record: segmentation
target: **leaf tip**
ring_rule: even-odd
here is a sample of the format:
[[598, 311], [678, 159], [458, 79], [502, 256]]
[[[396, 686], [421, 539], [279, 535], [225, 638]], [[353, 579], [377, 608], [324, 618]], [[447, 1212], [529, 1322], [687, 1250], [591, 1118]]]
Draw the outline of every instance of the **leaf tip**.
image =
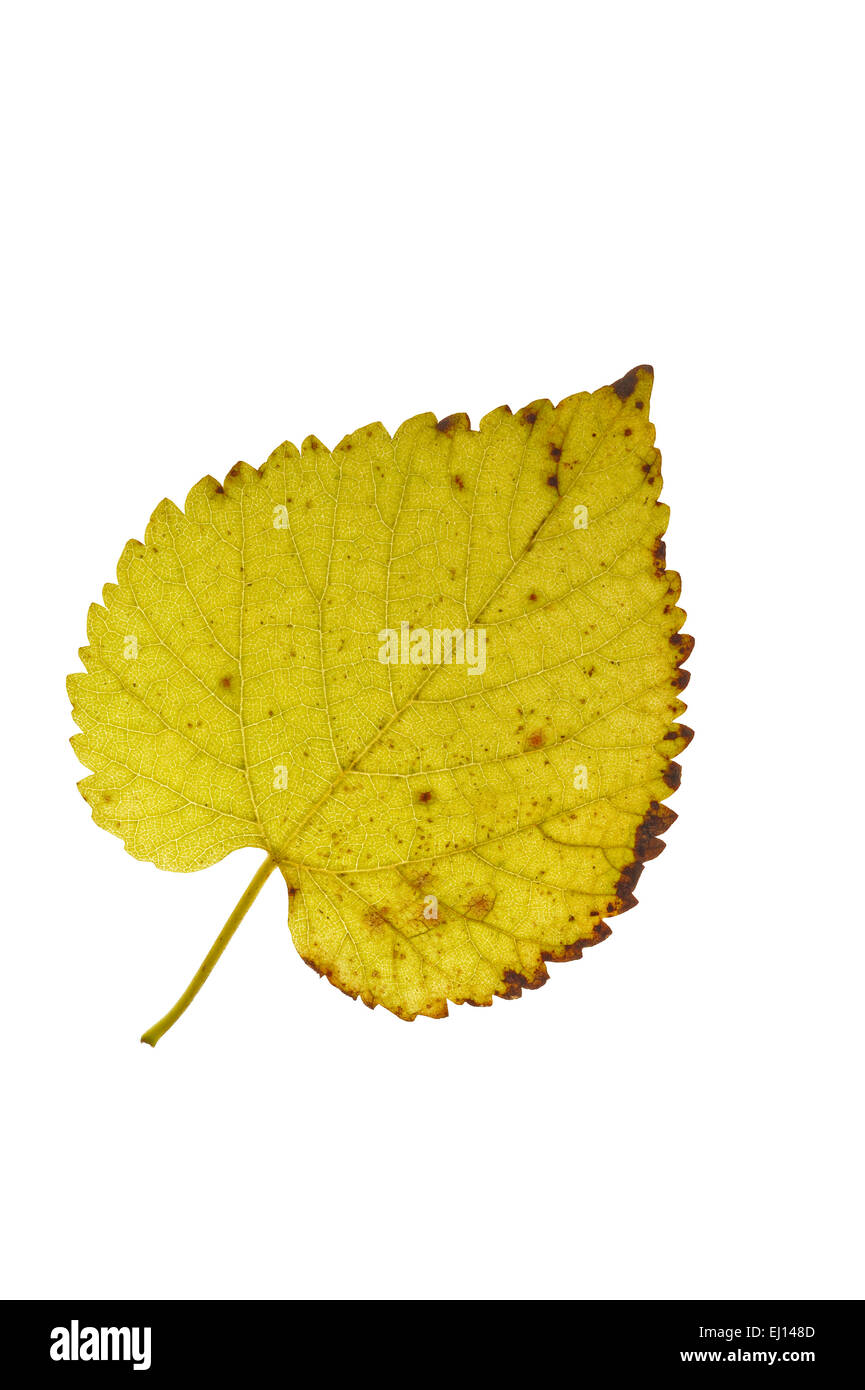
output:
[[622, 377], [612, 384], [612, 389], [622, 402], [628, 400], [634, 393], [641, 380], [646, 382], [646, 390], [650, 392], [654, 376], [654, 368], [648, 364], [640, 364], [629, 371]]

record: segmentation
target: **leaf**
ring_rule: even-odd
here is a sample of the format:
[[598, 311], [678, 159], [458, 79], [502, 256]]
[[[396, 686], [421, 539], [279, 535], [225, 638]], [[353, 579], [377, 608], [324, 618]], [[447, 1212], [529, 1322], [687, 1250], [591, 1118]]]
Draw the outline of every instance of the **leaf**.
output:
[[90, 611], [84, 673], [70, 677], [78, 757], [93, 773], [79, 785], [97, 823], [122, 837], [130, 854], [176, 872], [203, 869], [238, 847], [258, 847], [269, 855], [187, 994], [191, 999], [265, 877], [277, 865], [288, 888], [292, 938], [305, 961], [345, 992], [405, 1017], [446, 1015], [447, 1001], [483, 1004], [544, 984], [549, 961], [570, 961], [610, 933], [604, 919], [629, 909], [642, 864], [664, 848], [658, 837], [676, 817], [662, 804], [679, 783], [678, 755], [692, 735], [678, 720], [692, 638], [681, 635], [680, 580], [664, 566], [660, 463], [649, 415], [652, 369], [640, 366], [600, 391], [488, 413], [475, 432], [464, 415], [410, 418], [391, 438], [379, 423], [358, 429], [331, 452], [316, 439], [279, 446], [259, 471], [239, 462], [221, 484], [208, 476], [190, 491], [184, 512], [166, 499], [119, 560], [118, 581]]

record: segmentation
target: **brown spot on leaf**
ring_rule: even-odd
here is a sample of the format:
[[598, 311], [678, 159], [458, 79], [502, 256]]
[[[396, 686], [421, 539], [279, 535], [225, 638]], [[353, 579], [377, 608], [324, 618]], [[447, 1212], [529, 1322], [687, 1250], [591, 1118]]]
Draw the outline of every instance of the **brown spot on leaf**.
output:
[[653, 801], [649, 812], [637, 828], [634, 847], [634, 852], [637, 860], [644, 862], [654, 859], [663, 852], [666, 843], [657, 837], [670, 826], [676, 818], [676, 812], [663, 813], [666, 809], [660, 802]]
[[363, 917], [366, 925], [373, 934], [380, 935], [385, 929], [389, 925], [388, 920], [384, 912], [378, 908], [371, 906], [364, 909]]
[[642, 873], [644, 863], [637, 857], [634, 861], [622, 868], [614, 890], [616, 897], [630, 906], [634, 905], [629, 900], [633, 898], [633, 890]]
[[634, 392], [641, 371], [646, 372], [653, 376], [653, 368], [647, 364], [643, 364], [632, 369], [617, 381], [613, 383], [612, 388], [621, 401], [627, 400]]
[[469, 417], [463, 413], [457, 413], [452, 415], [445, 417], [437, 422], [436, 429], [440, 432], [449, 436], [453, 435], [457, 427], [469, 428]]
[[557, 462], [562, 458], [562, 448], [551, 444], [549, 452], [552, 458]]
[[678, 632], [670, 636], [670, 643], [677, 651], [678, 655], [676, 664], [681, 665], [688, 659], [692, 652], [695, 644], [695, 640], [690, 634]]
[[523, 424], [534, 425], [537, 419], [537, 412], [533, 411], [526, 411], [521, 418]]
[[542, 730], [537, 730], [530, 735], [527, 741], [529, 746], [533, 748], [537, 748], [542, 746], [544, 742], [544, 735]]
[[465, 485], [461, 477], [458, 475], [454, 477], [454, 482], [459, 490], [464, 490]]
[[485, 918], [490, 911], [493, 905], [493, 899], [489, 894], [477, 893], [469, 903], [466, 909], [466, 915], [481, 918]]
[[432, 799], [433, 793], [429, 790], [425, 790], [420, 793], [418, 800], [423, 803], [429, 803]]
[[503, 979], [505, 987], [500, 993], [500, 997], [508, 999], [520, 998], [523, 989], [532, 990], [539, 988], [548, 982], [549, 976], [542, 960], [535, 973], [530, 977], [512, 970], [506, 970], [503, 975]]
[[557, 489], [558, 491], [558, 479], [557, 475], [549, 475], [546, 480], [548, 485]]
[[654, 837], [664, 833], [673, 825], [678, 818], [677, 813], [664, 803], [652, 799], [649, 811], [637, 830], [636, 844], [638, 845], [642, 836]]
[[681, 781], [681, 765], [675, 762], [671, 762], [663, 774], [663, 780], [668, 787], [674, 791], [678, 789]]

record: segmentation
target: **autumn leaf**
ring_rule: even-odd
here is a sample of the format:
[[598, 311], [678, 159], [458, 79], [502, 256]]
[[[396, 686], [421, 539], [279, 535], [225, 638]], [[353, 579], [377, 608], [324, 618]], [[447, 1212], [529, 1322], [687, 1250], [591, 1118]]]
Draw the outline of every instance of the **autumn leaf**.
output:
[[84, 673], [69, 677], [78, 756], [92, 774], [79, 784], [96, 823], [122, 838], [131, 855], [175, 872], [202, 869], [241, 846], [259, 848], [267, 856], [185, 995], [144, 1040], [154, 1043], [192, 999], [267, 876], [278, 866], [288, 890], [290, 931], [302, 959], [346, 993], [406, 1018], [446, 1016], [448, 1001], [487, 1004], [545, 983], [547, 962], [572, 960], [610, 933], [605, 919], [630, 909], [643, 862], [658, 854], [675, 815], [663, 804], [679, 783], [678, 755], [691, 736], [678, 719], [692, 639], [683, 635], [679, 576], [665, 568], [660, 461], [648, 415], [653, 370], [643, 365], [601, 391], [490, 412], [473, 431], [465, 415], [411, 418], [391, 437], [379, 423], [359, 429], [331, 451], [315, 438], [279, 447], [259, 470], [239, 462], [221, 484], [207, 476], [191, 490], [183, 512], [166, 499], [119, 559], [118, 580], [90, 610]]

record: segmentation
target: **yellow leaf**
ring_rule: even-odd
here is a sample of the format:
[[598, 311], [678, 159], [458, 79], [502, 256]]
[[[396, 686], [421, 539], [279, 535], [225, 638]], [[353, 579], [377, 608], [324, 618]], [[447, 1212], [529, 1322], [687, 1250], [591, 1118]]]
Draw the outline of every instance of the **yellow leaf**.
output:
[[184, 511], [163, 500], [140, 542], [128, 543], [102, 605], [91, 608], [83, 673], [69, 678], [79, 758], [94, 774], [79, 784], [98, 824], [122, 837], [130, 854], [170, 870], [200, 870], [242, 845], [263, 849], [268, 857], [166, 1027], [195, 993], [269, 871], [278, 866], [289, 890], [289, 926], [301, 957], [345, 992], [407, 1018], [446, 1015], [447, 1001], [486, 1004], [544, 983], [547, 961], [568, 961], [610, 933], [604, 919], [630, 908], [641, 864], [664, 848], [657, 836], [676, 818], [662, 804], [679, 783], [675, 757], [691, 737], [678, 718], [691, 639], [681, 635], [680, 580], [664, 566], [660, 463], [648, 414], [653, 371], [641, 366], [600, 391], [488, 413], [475, 432], [464, 415], [414, 417], [390, 436], [379, 423], [358, 429], [331, 452], [315, 438], [280, 446], [259, 470], [238, 463], [221, 484], [207, 476], [189, 494]]

